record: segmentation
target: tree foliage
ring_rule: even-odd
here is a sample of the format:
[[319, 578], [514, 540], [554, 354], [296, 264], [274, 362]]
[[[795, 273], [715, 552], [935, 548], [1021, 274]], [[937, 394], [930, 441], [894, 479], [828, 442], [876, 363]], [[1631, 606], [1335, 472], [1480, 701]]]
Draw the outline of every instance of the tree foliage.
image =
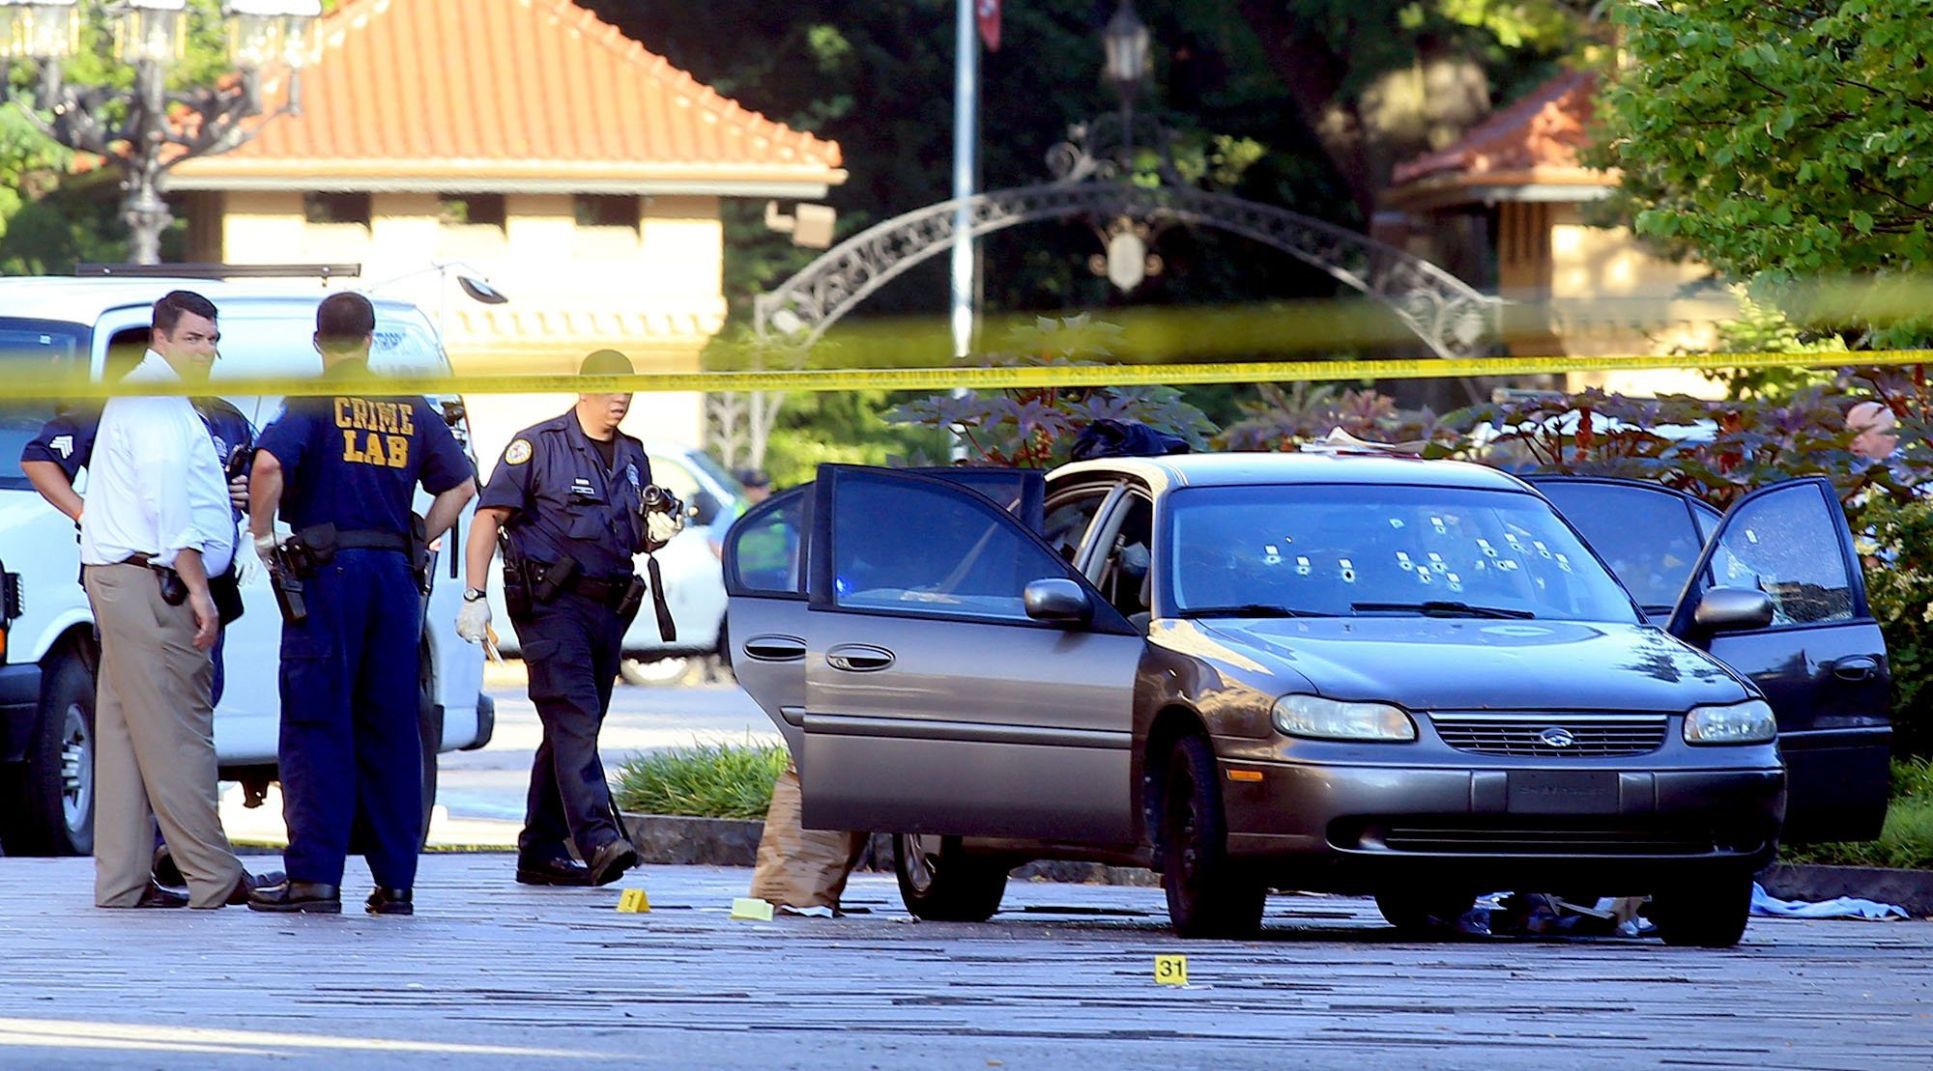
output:
[[[1604, 92], [1597, 163], [1617, 167], [1637, 233], [1688, 249], [1727, 276], [1780, 283], [1804, 277], [1933, 271], [1933, 171], [1925, 167], [1933, 141], [1933, 0], [1632, 0], [1616, 8], [1628, 59]], [[1892, 324], [1869, 339], [1879, 345], [1910, 343], [1926, 336], [1925, 320]]]

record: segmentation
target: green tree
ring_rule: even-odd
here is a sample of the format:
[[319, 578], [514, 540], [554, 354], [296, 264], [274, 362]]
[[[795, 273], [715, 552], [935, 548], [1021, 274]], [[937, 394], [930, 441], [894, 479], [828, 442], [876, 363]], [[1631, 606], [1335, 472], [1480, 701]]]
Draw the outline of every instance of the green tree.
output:
[[[1639, 234], [1688, 250], [1727, 276], [1787, 288], [1800, 279], [1933, 271], [1933, 173], [1924, 164], [1933, 151], [1933, 0], [1666, 0], [1618, 5], [1626, 57], [1604, 94], [1596, 163], [1620, 169], [1625, 206]], [[1843, 306], [1827, 311], [1836, 326], [1871, 330], [1860, 341], [1882, 346], [1917, 343], [1929, 337], [1925, 316], [1894, 319]]]

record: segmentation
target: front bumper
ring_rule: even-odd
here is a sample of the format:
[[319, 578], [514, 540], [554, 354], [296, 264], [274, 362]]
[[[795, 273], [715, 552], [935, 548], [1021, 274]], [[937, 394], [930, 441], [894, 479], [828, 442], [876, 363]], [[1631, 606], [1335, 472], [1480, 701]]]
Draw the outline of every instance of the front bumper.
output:
[[[1580, 881], [1605, 894], [1649, 892], [1663, 876], [1682, 877], [1688, 868], [1760, 867], [1773, 858], [1785, 805], [1785, 774], [1779, 766], [1682, 769], [1487, 769], [1222, 761], [1222, 783], [1230, 851], [1297, 888], [1367, 893], [1396, 879], [1464, 881], [1490, 888], [1553, 888]], [[1229, 780], [1231, 768], [1251, 779], [1259, 771], [1261, 780]], [[1536, 782], [1519, 781], [1514, 794], [1510, 778], [1529, 774]]]

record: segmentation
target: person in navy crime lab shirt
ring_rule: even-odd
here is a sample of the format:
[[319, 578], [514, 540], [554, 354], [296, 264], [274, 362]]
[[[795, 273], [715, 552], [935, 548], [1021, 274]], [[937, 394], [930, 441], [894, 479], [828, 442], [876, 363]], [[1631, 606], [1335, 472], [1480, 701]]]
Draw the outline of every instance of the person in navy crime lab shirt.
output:
[[[534, 760], [515, 880], [528, 885], [607, 885], [639, 862], [636, 850], [616, 821], [596, 742], [619, 668], [623, 637], [638, 609], [634, 555], [661, 547], [682, 525], [682, 504], [646, 513], [641, 506], [652, 472], [641, 442], [618, 429], [630, 406], [631, 394], [582, 394], [572, 411], [518, 433], [507, 446], [481, 497], [466, 551], [468, 586], [457, 632], [468, 642], [483, 642], [491, 616], [483, 589], [500, 530], [506, 535], [506, 598], [529, 673], [529, 692], [544, 731]], [[630, 374], [633, 366], [621, 353], [603, 349], [584, 359], [580, 375]], [[558, 562], [576, 562], [558, 584]], [[524, 584], [513, 578], [512, 562], [521, 563]], [[510, 598], [513, 587], [530, 592]]]
[[376, 886], [364, 905], [371, 914], [411, 914], [418, 853], [423, 833], [422, 754], [418, 726], [418, 654], [423, 624], [422, 599], [410, 556], [413, 491], [419, 482], [434, 498], [426, 519], [427, 540], [446, 532], [475, 492], [473, 466], [445, 422], [421, 397], [374, 397], [354, 392], [365, 377], [375, 326], [373, 305], [361, 294], [341, 291], [321, 301], [314, 343], [324, 359], [323, 380], [343, 381], [343, 394], [287, 400], [283, 414], [262, 430], [251, 481], [250, 524], [257, 552], [267, 557], [276, 549], [273, 524], [278, 509], [298, 539], [315, 549], [333, 541], [334, 553], [303, 578], [307, 618], [283, 624], [280, 671], [282, 717], [279, 759], [289, 845], [284, 857], [288, 880], [252, 894], [248, 906], [261, 911], [338, 913], [345, 862], [354, 829]]
[[[42, 497], [78, 526], [84, 511], [84, 498], [73, 488], [79, 472], [88, 467], [100, 423], [101, 405], [63, 407], [23, 448], [19, 460], [22, 471]], [[253, 448], [254, 428], [248, 419], [227, 401], [214, 397], [193, 398], [194, 407], [207, 427], [213, 446], [226, 469], [237, 456], [245, 459]], [[186, 884], [157, 829], [153, 867], [156, 883], [175, 888]], [[225, 627], [221, 627], [211, 652], [213, 667], [211, 705], [219, 707], [225, 688]], [[237, 523], [245, 516], [247, 504], [247, 475], [245, 471], [230, 479], [229, 496]]]

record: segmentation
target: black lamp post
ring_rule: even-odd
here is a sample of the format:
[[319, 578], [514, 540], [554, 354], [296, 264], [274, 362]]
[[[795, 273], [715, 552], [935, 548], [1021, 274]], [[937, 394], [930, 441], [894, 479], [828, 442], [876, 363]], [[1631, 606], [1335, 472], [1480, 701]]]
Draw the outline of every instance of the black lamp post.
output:
[[1121, 102], [1122, 143], [1130, 168], [1132, 157], [1133, 102], [1146, 83], [1150, 64], [1151, 34], [1136, 13], [1131, 0], [1122, 0], [1102, 32], [1105, 57], [1104, 73], [1106, 80], [1114, 86]]
[[[131, 230], [131, 259], [142, 264], [158, 263], [160, 237], [173, 218], [160, 193], [165, 172], [186, 159], [233, 150], [254, 134], [243, 122], [263, 113], [262, 70], [278, 64], [288, 68], [287, 100], [274, 115], [299, 111], [299, 73], [309, 51], [311, 31], [320, 11], [320, 0], [225, 0], [222, 6], [230, 61], [237, 76], [209, 86], [170, 91], [166, 80], [185, 55], [187, 0], [116, 0], [105, 7], [117, 59], [134, 70], [132, 87], [67, 81], [62, 66], [82, 48], [83, 20], [78, 0], [0, 0], [0, 92], [17, 101], [47, 135], [65, 146], [111, 159], [123, 170], [123, 217]], [[17, 61], [37, 63], [39, 78], [23, 90], [14, 90], [6, 74]], [[124, 107], [124, 117], [115, 123], [108, 114], [115, 103]]]

